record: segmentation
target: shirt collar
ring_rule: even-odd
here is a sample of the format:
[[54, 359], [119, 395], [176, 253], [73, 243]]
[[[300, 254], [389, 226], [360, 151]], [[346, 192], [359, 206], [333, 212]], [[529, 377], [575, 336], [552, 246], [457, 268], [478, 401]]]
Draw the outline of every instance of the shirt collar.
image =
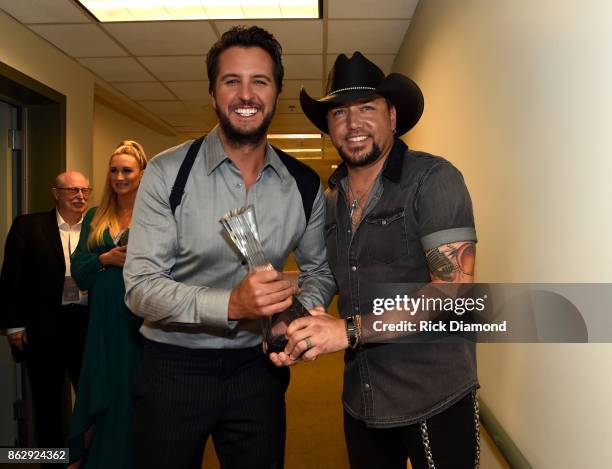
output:
[[[396, 138], [392, 148], [382, 171], [382, 176], [391, 181], [397, 183], [400, 181], [404, 158], [405, 153], [408, 148], [406, 144], [400, 139]], [[347, 176], [348, 171], [345, 163], [343, 161], [330, 177], [328, 182], [330, 187], [335, 187], [339, 181]]]
[[[204, 143], [205, 146], [206, 170], [208, 176], [217, 169], [223, 162], [230, 160], [225, 151], [219, 135], [219, 126], [217, 125], [207, 136]], [[268, 166], [272, 168], [282, 181], [284, 181], [285, 175], [284, 166], [273, 147], [269, 144], [266, 144], [266, 147], [262, 171], [265, 170]]]
[[[60, 213], [58, 209], [56, 208], [55, 210], [58, 227], [59, 229], [67, 231], [67, 230], [71, 229], [69, 223], [64, 220]], [[82, 214], [80, 220], [71, 228], [77, 228], [80, 230], [83, 219], [83, 215]]]

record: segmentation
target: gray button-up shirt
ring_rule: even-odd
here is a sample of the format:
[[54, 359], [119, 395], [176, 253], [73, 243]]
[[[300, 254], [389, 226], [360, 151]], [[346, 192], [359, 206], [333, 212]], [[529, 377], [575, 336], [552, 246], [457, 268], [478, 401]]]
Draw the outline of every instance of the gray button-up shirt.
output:
[[[289, 254], [293, 251], [300, 270], [301, 293], [299, 299], [308, 309], [319, 304], [327, 305], [335, 290], [335, 283], [327, 262], [323, 231], [325, 216], [325, 203], [320, 181], [311, 169], [295, 160], [287, 162], [287, 156], [280, 157], [269, 144], [266, 148], [264, 165], [256, 181], [247, 192], [240, 171], [228, 157], [215, 129], [207, 136], [197, 156], [186, 185], [182, 201], [173, 216], [169, 203], [170, 193], [180, 166], [192, 141], [162, 152], [149, 163], [139, 189], [133, 213], [127, 259], [124, 269], [126, 288], [126, 302], [131, 311], [145, 319], [140, 332], [150, 340], [192, 348], [243, 348], [256, 345], [262, 341], [260, 320], [228, 321], [228, 304], [231, 291], [249, 271], [241, 255], [233, 245], [219, 221], [228, 211], [250, 204], [254, 205], [260, 236], [266, 256], [276, 270], [282, 270]], [[308, 223], [306, 217], [302, 190], [310, 185], [316, 195]]]

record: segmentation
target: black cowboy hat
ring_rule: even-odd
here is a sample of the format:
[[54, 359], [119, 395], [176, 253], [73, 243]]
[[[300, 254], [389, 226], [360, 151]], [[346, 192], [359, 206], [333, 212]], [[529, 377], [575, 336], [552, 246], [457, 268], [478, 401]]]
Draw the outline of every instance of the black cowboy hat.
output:
[[326, 89], [326, 96], [317, 100], [310, 97], [303, 87], [300, 94], [300, 102], [304, 113], [312, 123], [324, 133], [329, 134], [326, 113], [331, 106], [376, 95], [387, 98], [395, 107], [397, 115], [397, 124], [396, 129], [397, 135], [402, 135], [416, 125], [424, 110], [424, 100], [421, 90], [412, 80], [401, 74], [392, 73], [385, 77], [381, 69], [366, 58], [359, 52], [355, 52], [350, 59], [344, 53], [338, 56], [330, 72]]

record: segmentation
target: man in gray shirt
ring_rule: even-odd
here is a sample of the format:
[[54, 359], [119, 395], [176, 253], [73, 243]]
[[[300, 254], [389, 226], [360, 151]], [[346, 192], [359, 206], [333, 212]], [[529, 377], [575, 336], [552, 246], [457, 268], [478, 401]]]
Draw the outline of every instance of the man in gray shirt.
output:
[[[140, 187], [133, 214], [128, 255], [124, 270], [127, 304], [132, 311], [146, 320], [141, 329], [145, 342], [143, 363], [135, 383], [135, 438], [139, 468], [200, 468], [206, 438], [211, 435], [223, 468], [283, 468], [285, 427], [284, 394], [289, 382], [288, 370], [274, 367], [262, 352], [261, 318], [280, 312], [291, 304], [292, 287], [281, 272], [288, 255], [293, 251], [302, 275], [300, 301], [308, 308], [327, 303], [336, 286], [327, 264], [323, 230], [325, 216], [324, 199], [319, 177], [311, 169], [266, 143], [266, 135], [282, 85], [281, 47], [271, 34], [259, 28], [236, 27], [225, 33], [207, 54], [207, 66], [212, 104], [221, 123], [205, 138], [192, 166], [179, 206], [170, 203], [172, 187], [192, 142], [165, 151], [150, 162]], [[246, 263], [226, 236], [218, 220], [231, 209], [253, 204], [264, 251], [275, 270], [248, 272]]]

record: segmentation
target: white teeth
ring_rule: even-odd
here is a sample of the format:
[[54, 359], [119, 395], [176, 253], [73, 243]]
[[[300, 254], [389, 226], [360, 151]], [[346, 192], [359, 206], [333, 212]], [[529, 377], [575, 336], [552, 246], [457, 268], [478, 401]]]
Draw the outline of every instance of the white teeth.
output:
[[355, 136], [357, 137], [352, 137], [348, 138], [348, 141], [353, 142], [359, 142], [364, 140], [367, 139], [367, 136]]
[[257, 114], [257, 109], [253, 108], [239, 108], [234, 111], [241, 116], [246, 117], [248, 117], [254, 115], [256, 112]]

